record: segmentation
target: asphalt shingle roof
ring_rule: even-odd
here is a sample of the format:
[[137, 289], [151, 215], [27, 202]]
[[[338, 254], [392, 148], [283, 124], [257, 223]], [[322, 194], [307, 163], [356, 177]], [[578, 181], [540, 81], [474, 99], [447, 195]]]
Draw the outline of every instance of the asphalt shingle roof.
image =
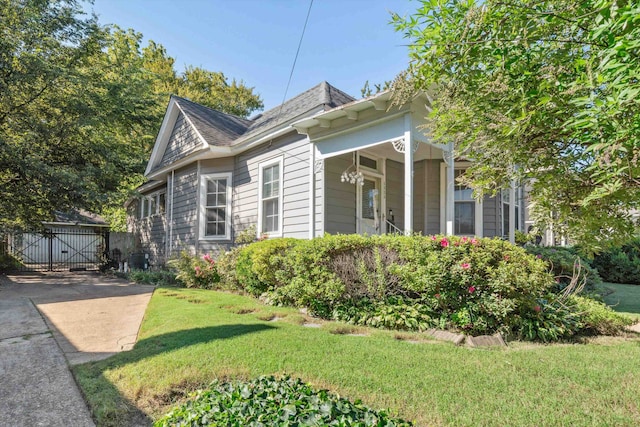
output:
[[235, 140], [247, 131], [252, 122], [249, 120], [215, 110], [177, 96], [172, 96], [182, 111], [188, 118], [196, 129], [210, 145], [223, 146], [227, 146], [232, 145]]
[[354, 98], [324, 81], [310, 89], [290, 99], [281, 105], [256, 116], [252, 119], [245, 119], [209, 108], [180, 97], [173, 96], [183, 112], [210, 145], [219, 146], [230, 146], [236, 143], [269, 130], [320, 107], [326, 110], [354, 101]]

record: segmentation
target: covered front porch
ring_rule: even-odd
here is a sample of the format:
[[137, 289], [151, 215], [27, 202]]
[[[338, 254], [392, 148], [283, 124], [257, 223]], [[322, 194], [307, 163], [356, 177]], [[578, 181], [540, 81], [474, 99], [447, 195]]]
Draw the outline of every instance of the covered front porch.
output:
[[379, 234], [388, 232], [486, 236], [508, 236], [511, 241], [515, 241], [515, 231], [519, 223], [518, 203], [503, 204], [505, 200], [518, 200], [515, 186], [508, 190], [504, 197], [475, 201], [472, 196], [472, 190], [457, 183], [456, 178], [468, 166], [468, 162], [454, 159], [452, 146], [431, 143], [421, 130], [425, 124], [424, 118], [427, 114], [428, 98], [424, 93], [401, 107], [390, 107], [390, 93], [386, 92], [376, 96], [344, 105], [299, 122], [294, 125], [300, 133], [306, 134], [310, 142], [310, 164], [309, 173], [310, 193], [309, 238], [326, 233], [344, 233]]

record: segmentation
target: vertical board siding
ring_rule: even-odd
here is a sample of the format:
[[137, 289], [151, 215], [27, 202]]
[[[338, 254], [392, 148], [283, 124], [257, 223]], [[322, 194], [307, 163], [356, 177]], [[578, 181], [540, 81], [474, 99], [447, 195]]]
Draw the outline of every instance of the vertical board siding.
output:
[[389, 209], [393, 210], [395, 221], [395, 226], [401, 230], [405, 230], [404, 223], [404, 164], [402, 163], [387, 159], [386, 162], [386, 214], [388, 215]]
[[353, 155], [350, 153], [330, 158], [324, 160], [324, 206], [326, 210], [324, 213], [324, 232], [332, 234], [351, 234], [356, 232], [356, 188], [353, 184], [341, 182], [341, 174], [353, 163]]
[[162, 167], [173, 163], [183, 157], [192, 152], [202, 143], [196, 132], [185, 118], [184, 114], [180, 113], [176, 121], [168, 142], [162, 159], [158, 167]]

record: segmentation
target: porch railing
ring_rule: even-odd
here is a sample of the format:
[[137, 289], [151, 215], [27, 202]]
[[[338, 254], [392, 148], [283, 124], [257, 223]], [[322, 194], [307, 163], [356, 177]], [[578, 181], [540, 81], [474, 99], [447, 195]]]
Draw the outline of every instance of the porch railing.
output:
[[385, 220], [386, 224], [386, 232], [390, 234], [404, 234], [403, 230], [399, 229], [395, 224], [388, 220]]

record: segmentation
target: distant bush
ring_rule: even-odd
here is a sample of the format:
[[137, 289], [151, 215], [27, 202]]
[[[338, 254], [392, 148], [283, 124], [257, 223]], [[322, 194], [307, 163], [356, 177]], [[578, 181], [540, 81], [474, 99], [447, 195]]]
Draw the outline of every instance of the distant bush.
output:
[[208, 253], [203, 256], [194, 256], [185, 250], [177, 257], [168, 261], [168, 265], [177, 271], [176, 278], [187, 287], [210, 289], [215, 288], [220, 279], [217, 269], [216, 262]]
[[603, 284], [602, 280], [597, 270], [592, 267], [588, 259], [581, 257], [578, 251], [570, 247], [561, 247], [525, 246], [528, 253], [532, 254], [546, 262], [556, 281], [560, 290], [569, 285], [577, 274], [576, 280], [580, 284], [584, 284], [584, 289], [591, 292], [595, 290]]
[[148, 284], [158, 286], [168, 286], [180, 284], [176, 278], [176, 272], [171, 270], [163, 269], [158, 269], [156, 270], [132, 270], [125, 276], [130, 280], [137, 283]]
[[209, 389], [197, 392], [187, 403], [176, 408], [154, 423], [155, 427], [208, 425], [231, 426], [353, 426], [399, 427], [410, 426], [410, 422], [394, 418], [384, 411], [375, 411], [365, 406], [359, 401], [351, 402], [332, 394], [326, 390], [316, 390], [299, 379], [266, 377], [261, 377], [248, 383], [239, 381], [226, 383], [214, 382]]
[[0, 272], [11, 271], [19, 269], [22, 265], [20, 261], [11, 255], [7, 253], [0, 253]]
[[640, 238], [636, 238], [625, 245], [618, 247], [613, 247], [595, 256], [592, 264], [598, 271], [604, 281], [618, 283], [622, 283], [640, 285]]

